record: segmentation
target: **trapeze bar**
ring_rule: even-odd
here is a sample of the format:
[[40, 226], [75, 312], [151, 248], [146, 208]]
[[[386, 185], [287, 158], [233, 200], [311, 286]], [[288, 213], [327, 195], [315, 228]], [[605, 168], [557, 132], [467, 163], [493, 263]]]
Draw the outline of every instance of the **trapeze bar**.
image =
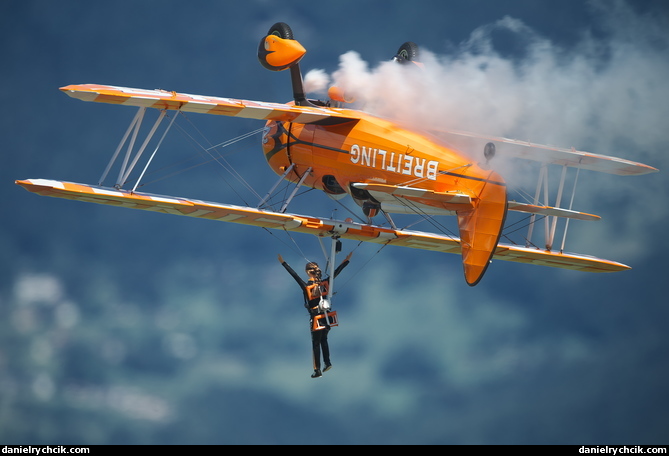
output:
[[329, 262], [329, 272], [328, 301], [332, 303], [332, 297], [334, 288], [335, 270], [335, 259], [337, 251], [337, 244], [339, 240], [339, 235], [333, 233], [332, 238], [331, 250]]

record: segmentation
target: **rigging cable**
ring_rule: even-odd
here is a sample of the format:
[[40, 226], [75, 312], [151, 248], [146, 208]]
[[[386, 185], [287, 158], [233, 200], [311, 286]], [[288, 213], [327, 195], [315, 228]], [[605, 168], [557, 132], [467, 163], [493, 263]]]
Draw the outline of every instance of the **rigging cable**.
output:
[[[230, 146], [260, 133], [264, 130], [263, 128], [257, 129], [243, 134], [215, 145], [195, 126], [185, 113], [181, 112], [177, 114], [183, 116], [190, 125], [201, 137], [203, 141], [210, 146], [205, 148], [196, 138], [176, 122], [175, 126], [191, 143], [200, 156], [204, 156], [203, 152], [208, 155], [210, 159], [185, 168], [180, 169], [171, 173], [144, 183], [140, 186], [143, 186], [170, 178], [203, 165], [205, 165], [214, 161], [235, 178], [254, 195], [258, 196], [257, 192], [243, 178], [226, 159], [224, 155], [218, 150]], [[151, 172], [150, 175], [154, 175], [160, 171], [183, 165], [188, 162], [193, 160], [194, 156], [180, 161]], [[221, 177], [228, 186], [244, 203], [248, 205], [245, 199], [222, 174]], [[238, 149], [231, 153], [237, 153], [241, 150], [250, 147], [250, 145], [240, 149]]]
[[[413, 202], [407, 199], [401, 199], [396, 196], [393, 197], [401, 204], [405, 205], [411, 209], [418, 215], [423, 216], [423, 220], [428, 222], [443, 234], [449, 237], [453, 240], [458, 239], [458, 236], [442, 224], [436, 221], [433, 216], [428, 215], [426, 212], [421, 209]], [[412, 224], [404, 227], [403, 230], [417, 223], [416, 222]]]
[[[177, 125], [179, 129], [224, 169], [234, 177], [248, 190], [260, 200], [261, 197], [255, 190], [235, 169], [217, 149], [224, 148], [260, 133], [264, 131], [264, 127], [243, 134], [229, 140], [223, 142], [217, 145], [212, 145], [210, 141], [204, 135], [192, 122], [189, 117], [182, 113], [189, 123], [209, 145], [209, 147], [205, 147], [201, 144], [186, 131]], [[233, 191], [248, 205], [244, 198], [233, 188]], [[216, 150], [217, 156], [211, 151]], [[233, 187], [228, 183], [231, 188]]]
[[[263, 132], [264, 127], [243, 134], [215, 145], [196, 127], [185, 113], [180, 112], [176, 115], [182, 115], [208, 146], [207, 148], [191, 134], [176, 122], [175, 127], [187, 138], [199, 153], [205, 152], [211, 159], [176, 171], [148, 182], [144, 182], [142, 186], [166, 179], [214, 161], [232, 176], [236, 178], [244, 187], [260, 199], [262, 198], [255, 190], [227, 160], [220, 150]], [[292, 246], [278, 237], [273, 231], [263, 226], [265, 231], [298, 254], [307, 262], [311, 261], [302, 250], [289, 231], [284, 228], [284, 231], [292, 243]], [[358, 268], [356, 273], [364, 268], [386, 247], [390, 244], [392, 240], [388, 240]], [[366, 222], [357, 214], [339, 200], [333, 200], [362, 223]], [[184, 164], [193, 159], [189, 158], [149, 173], [154, 175], [159, 171]], [[250, 205], [228, 181], [222, 174], [221, 177], [225, 182], [245, 204]], [[342, 285], [337, 285], [340, 290], [357, 274], [353, 273]], [[355, 252], [364, 242], [360, 240], [350, 253]], [[311, 188], [294, 196], [296, 197], [305, 194], [315, 189]], [[287, 193], [290, 185], [286, 185], [283, 192]], [[287, 200], [285, 195], [281, 204]]]

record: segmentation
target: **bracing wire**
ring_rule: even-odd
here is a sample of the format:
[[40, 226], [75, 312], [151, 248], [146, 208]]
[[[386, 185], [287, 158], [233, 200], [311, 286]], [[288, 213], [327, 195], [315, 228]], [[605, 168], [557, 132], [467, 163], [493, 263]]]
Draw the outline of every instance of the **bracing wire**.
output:
[[[197, 138], [176, 122], [175, 127], [190, 143], [200, 155], [209, 158], [198, 163], [190, 164], [196, 157], [190, 157], [168, 165], [153, 170], [147, 175], [155, 177], [152, 181], [146, 180], [140, 186], [144, 186], [173, 177], [204, 165], [215, 162], [260, 200], [261, 196], [255, 190], [228, 161], [222, 150], [261, 133], [264, 131], [264, 127], [244, 133], [238, 136], [214, 145], [192, 122], [182, 111], [175, 115], [182, 115], [201, 139]], [[268, 233], [301, 257], [307, 262], [311, 261], [307, 256], [290, 232], [284, 228], [284, 232], [288, 237], [290, 243], [280, 239], [277, 235], [267, 228], [262, 228]], [[268, 206], [282, 204], [286, 201], [290, 186], [288, 183], [283, 190], [283, 198], [276, 202], [276, 193], [272, 202], [268, 202]], [[385, 243], [358, 269], [362, 269], [389, 244]], [[340, 201], [334, 200], [352, 215], [363, 223], [363, 219]], [[222, 174], [221, 177], [226, 184], [248, 205], [245, 200]], [[296, 198], [315, 189], [311, 188], [295, 195]], [[356, 251], [364, 241], [359, 241], [352, 251]], [[337, 287], [340, 288], [351, 280], [351, 277]], [[177, 169], [166, 174], [159, 175], [171, 169]], [[239, 152], [238, 149], [226, 155]]]
[[[239, 182], [249, 191], [260, 200], [261, 197], [255, 190], [235, 169], [227, 160], [224, 155], [219, 152], [220, 149], [230, 146], [264, 131], [264, 127], [243, 134], [229, 140], [223, 142], [217, 145], [213, 145], [206, 137], [192, 122], [189, 117], [182, 113], [192, 127], [209, 145], [209, 147], [205, 147], [190, 134], [178, 125], [177, 126], [185, 135], [199, 147], [199, 149], [208, 155]], [[248, 203], [235, 191], [246, 204]], [[215, 155], [212, 151], [216, 151]]]
[[[220, 150], [263, 132], [264, 128], [260, 128], [246, 133], [214, 145], [207, 138], [192, 122], [188, 116], [181, 111], [177, 114], [183, 116], [190, 125], [208, 146], [206, 147], [191, 134], [179, 124], [174, 125], [191, 143], [195, 149], [202, 155], [206, 154], [210, 159], [178, 170], [166, 175], [144, 183], [142, 186], [166, 179], [170, 178], [209, 163], [214, 162], [218, 164], [255, 196], [260, 197], [253, 187], [243, 178], [227, 160]], [[193, 156], [189, 158], [152, 172], [152, 174], [177, 166], [182, 166], [186, 163], [193, 160]], [[231, 185], [225, 177], [221, 176], [223, 180], [244, 203], [248, 205], [246, 199], [239, 193], [235, 187]], [[237, 149], [234, 153], [240, 152]]]
[[284, 231], [293, 244], [293, 246], [282, 240], [275, 234], [267, 228], [263, 228], [267, 233], [274, 237], [293, 251], [297, 253], [307, 262], [311, 261], [302, 250], [292, 236], [284, 227]]
[[[357, 268], [353, 274], [349, 274], [349, 277], [341, 284], [341, 280], [336, 284], [338, 289], [344, 288], [353, 278], [358, 276], [358, 272], [362, 270], [367, 267], [367, 266], [383, 249], [389, 245], [391, 241], [390, 240], [382, 244], [380, 248], [367, 259], [367, 261], [362, 264]], [[358, 245], [351, 251], [354, 252], [359, 248], [363, 241], [359, 241]]]
[[[409, 200], [401, 199], [395, 195], [395, 199], [402, 204], [404, 204], [408, 207], [412, 209], [415, 213], [424, 219], [420, 221], [426, 221], [438, 230], [443, 234], [453, 239], [457, 239], [459, 237], [445, 226], [434, 219], [434, 217], [427, 214], [414, 203]], [[404, 227], [403, 229], [407, 229], [408, 227], [413, 225], [418, 222], [412, 224]]]
[[[537, 223], [546, 218], [546, 215], [542, 215], [537, 218], [533, 221], [525, 224], [509, 232], [505, 232], [501, 235], [514, 245], [519, 245], [509, 237], [509, 235], [526, 228], [533, 224]], [[524, 222], [533, 217], [530, 215], [506, 227], [505, 226], [505, 231], [512, 227], [519, 224]], [[524, 236], [522, 237], [528, 244], [538, 248], [537, 246]]]

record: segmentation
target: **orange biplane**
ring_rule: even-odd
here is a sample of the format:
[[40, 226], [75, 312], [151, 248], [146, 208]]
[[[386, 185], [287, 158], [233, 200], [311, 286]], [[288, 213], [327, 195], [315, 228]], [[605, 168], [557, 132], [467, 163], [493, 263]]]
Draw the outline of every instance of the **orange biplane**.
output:
[[[658, 171], [653, 167], [621, 159], [568, 149], [543, 146], [501, 138], [477, 136], [488, 141], [484, 149], [485, 160], [480, 163], [429, 134], [405, 128], [392, 120], [345, 107], [346, 99], [336, 87], [327, 92], [331, 100], [325, 102], [306, 99], [299, 63], [306, 52], [285, 23], [276, 23], [259, 44], [258, 57], [263, 66], [273, 71], [290, 70], [294, 99], [291, 103], [258, 102], [218, 97], [191, 95], [161, 90], [145, 90], [94, 84], [70, 85], [60, 89], [70, 96], [82, 100], [139, 107], [138, 111], [97, 186], [42, 179], [21, 180], [16, 182], [31, 192], [43, 195], [312, 234], [316, 236], [349, 239], [461, 254], [465, 280], [472, 287], [479, 282], [493, 259], [594, 272], [610, 272], [630, 269], [626, 265], [585, 255], [566, 253], [553, 247], [557, 218], [595, 220], [597, 216], [560, 207], [567, 168], [585, 169], [620, 175], [638, 175]], [[280, 210], [265, 210], [261, 201], [256, 208], [136, 192], [142, 173], [132, 189], [123, 189], [131, 173], [162, 120], [174, 111], [250, 118], [266, 121], [261, 144], [268, 164], [281, 178], [297, 184], [321, 190], [334, 198], [350, 195], [361, 208], [366, 218], [361, 223], [293, 214], [285, 211], [295, 191]], [[486, 165], [495, 153], [495, 143], [513, 144], [524, 150], [516, 156], [540, 162], [542, 166], [534, 200], [526, 203], [510, 202], [504, 178]], [[546, 247], [499, 243], [508, 210], [546, 217]], [[398, 228], [388, 214], [413, 213], [425, 216], [455, 215], [460, 237]], [[561, 165], [563, 170], [554, 208], [548, 204], [548, 180], [546, 168], [550, 164]], [[146, 108], [159, 109], [158, 119], [138, 150], [133, 150]], [[102, 183], [126, 143], [128, 148], [114, 187], [103, 187]], [[417, 63], [417, 47], [409, 41], [401, 46], [394, 59], [400, 64]], [[375, 224], [372, 219], [381, 212], [389, 223]], [[461, 136], [470, 133], [450, 131]]]

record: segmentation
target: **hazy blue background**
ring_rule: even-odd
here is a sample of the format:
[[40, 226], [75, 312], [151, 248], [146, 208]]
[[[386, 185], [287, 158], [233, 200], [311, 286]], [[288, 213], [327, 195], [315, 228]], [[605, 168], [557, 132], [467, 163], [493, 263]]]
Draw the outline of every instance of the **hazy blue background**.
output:
[[[378, 444], [667, 444], [669, 438], [669, 313], [666, 296], [667, 221], [669, 9], [664, 1], [609, 2], [553, 1], [250, 1], [188, 2], [170, 1], [4, 1], [0, 3], [1, 118], [2, 160], [0, 167], [0, 442], [6, 444], [203, 443]], [[353, 49], [372, 67], [393, 55], [400, 43], [411, 39], [440, 57], [450, 79], [444, 82], [457, 109], [443, 126], [500, 127], [493, 132], [642, 161], [662, 170], [652, 176], [621, 178], [584, 173], [575, 208], [604, 216], [602, 222], [574, 224], [569, 249], [632, 264], [631, 272], [598, 275], [495, 262], [479, 287], [466, 286], [458, 257], [398, 248], [359, 247], [341, 278], [335, 304], [342, 325], [331, 332], [334, 370], [312, 381], [307, 320], [298, 289], [276, 260], [278, 252], [298, 269], [305, 260], [291, 239], [281, 233], [221, 223], [38, 197], [13, 184], [15, 179], [44, 178], [96, 183], [131, 119], [135, 109], [73, 101], [57, 89], [73, 83], [98, 83], [270, 101], [290, 100], [289, 75], [269, 73], [258, 64], [255, 51], [260, 38], [275, 21], [287, 21], [308, 50], [302, 68], [336, 71], [341, 54]], [[240, 204], [258, 199], [229, 189], [230, 175], [214, 164], [161, 181], [147, 191]], [[276, 179], [264, 163], [257, 136], [234, 147], [227, 158], [262, 195]], [[193, 115], [189, 117], [214, 145], [262, 126], [255, 121]], [[292, 210], [327, 217], [339, 206], [312, 192]], [[176, 133], [155, 167], [194, 150]], [[321, 248], [313, 237], [294, 238], [306, 256], [321, 262]], [[344, 242], [344, 254], [358, 246]]]

